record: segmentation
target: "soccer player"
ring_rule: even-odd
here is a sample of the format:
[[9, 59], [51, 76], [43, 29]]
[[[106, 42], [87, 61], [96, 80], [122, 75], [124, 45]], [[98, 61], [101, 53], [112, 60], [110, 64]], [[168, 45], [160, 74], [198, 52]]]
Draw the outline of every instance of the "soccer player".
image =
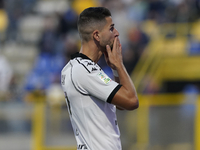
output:
[[[74, 54], [71, 59], [63, 69], [61, 75], [61, 83], [64, 91], [69, 113], [77, 144], [77, 150], [121, 150], [120, 132], [117, 124], [116, 111], [116, 107], [120, 109], [131, 110], [138, 108], [138, 97], [134, 86], [123, 64], [122, 56], [121, 52], [122, 48], [118, 37], [119, 33], [115, 27], [109, 10], [103, 7], [91, 7], [84, 10], [80, 15], [77, 23], [82, 45], [79, 53]], [[114, 81], [106, 75], [97, 63], [100, 58], [103, 54], [107, 63], [111, 68], [115, 77], [115, 81]]]

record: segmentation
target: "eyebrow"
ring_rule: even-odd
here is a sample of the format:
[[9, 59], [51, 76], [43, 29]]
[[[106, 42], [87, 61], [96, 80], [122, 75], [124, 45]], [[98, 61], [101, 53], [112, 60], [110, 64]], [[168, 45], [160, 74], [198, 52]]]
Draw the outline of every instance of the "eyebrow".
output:
[[110, 27], [114, 27], [115, 24], [111, 24]]

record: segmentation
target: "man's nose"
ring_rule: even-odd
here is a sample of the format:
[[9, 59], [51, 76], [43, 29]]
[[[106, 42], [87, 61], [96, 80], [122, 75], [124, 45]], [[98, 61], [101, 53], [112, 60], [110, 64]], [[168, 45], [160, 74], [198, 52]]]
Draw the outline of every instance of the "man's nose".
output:
[[115, 36], [119, 36], [119, 33], [117, 29], [115, 27]]

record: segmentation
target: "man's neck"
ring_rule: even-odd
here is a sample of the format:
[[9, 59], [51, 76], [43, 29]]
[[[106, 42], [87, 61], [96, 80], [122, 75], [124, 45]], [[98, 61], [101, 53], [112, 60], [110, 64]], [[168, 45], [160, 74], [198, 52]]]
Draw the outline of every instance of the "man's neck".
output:
[[85, 55], [90, 58], [90, 59], [96, 63], [97, 63], [102, 55], [102, 53], [100, 49], [96, 46], [97, 45], [92, 42], [90, 42], [82, 44], [80, 51], [80, 53], [84, 54]]

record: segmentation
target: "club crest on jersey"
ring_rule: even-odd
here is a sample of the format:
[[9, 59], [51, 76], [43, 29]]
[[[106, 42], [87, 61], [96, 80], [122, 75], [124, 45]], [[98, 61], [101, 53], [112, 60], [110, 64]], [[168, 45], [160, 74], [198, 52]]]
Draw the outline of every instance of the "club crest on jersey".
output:
[[96, 75], [105, 83], [108, 84], [111, 80], [107, 75], [101, 72]]

